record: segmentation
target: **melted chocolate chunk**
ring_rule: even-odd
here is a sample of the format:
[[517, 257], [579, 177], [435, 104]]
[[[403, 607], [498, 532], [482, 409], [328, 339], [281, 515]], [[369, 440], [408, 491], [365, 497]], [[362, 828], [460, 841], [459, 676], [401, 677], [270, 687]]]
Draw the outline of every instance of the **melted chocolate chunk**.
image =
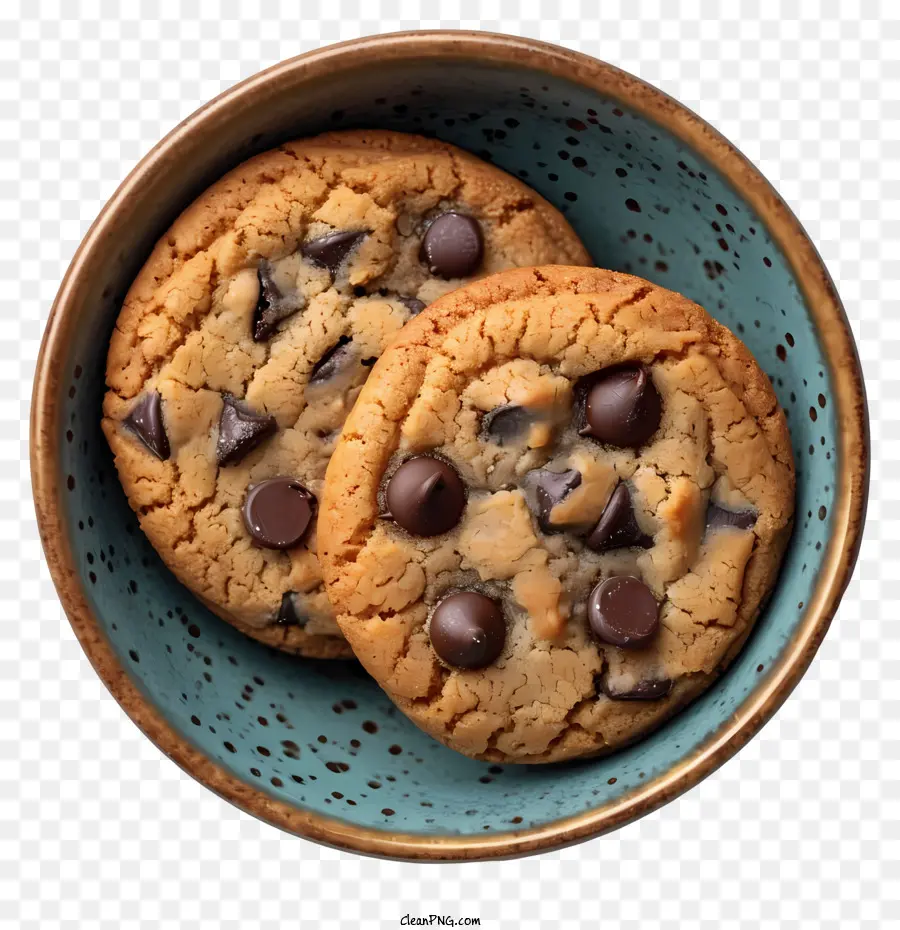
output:
[[243, 517], [246, 528], [257, 544], [266, 548], [287, 549], [299, 543], [311, 525], [316, 508], [316, 497], [294, 478], [281, 476], [265, 480], [249, 488], [243, 507]]
[[627, 648], [636, 648], [648, 644], [657, 633], [659, 626], [659, 606], [648, 587], [635, 576], [615, 576], [600, 583], [593, 589], [588, 602], [588, 614], [591, 627], [595, 635], [601, 640], [612, 645]]
[[297, 626], [301, 628], [305, 627], [309, 619], [305, 614], [298, 610], [297, 600], [299, 595], [295, 592], [285, 592], [282, 597], [280, 606], [274, 622], [278, 625], [287, 626]]
[[615, 682], [610, 682], [608, 676], [603, 676], [600, 680], [600, 689], [610, 698], [614, 700], [658, 700], [667, 696], [673, 687], [673, 681], [667, 678], [653, 679], [643, 679], [636, 682], [629, 688], [623, 688]]
[[484, 240], [480, 224], [473, 217], [455, 212], [447, 212], [437, 217], [429, 226], [422, 241], [419, 259], [428, 267], [431, 274], [448, 279], [465, 277], [474, 273], [481, 266], [484, 250]]
[[279, 323], [291, 316], [305, 306], [305, 300], [300, 294], [286, 295], [282, 294], [272, 276], [269, 262], [262, 261], [258, 267], [257, 274], [259, 285], [259, 293], [253, 319], [253, 339], [258, 342], [265, 341], [275, 332]]
[[234, 463], [240, 460], [269, 436], [275, 433], [278, 424], [273, 416], [256, 413], [246, 405], [228, 394], [224, 394], [222, 411], [220, 416], [216, 449], [217, 462], [221, 466]]
[[647, 442], [659, 427], [662, 410], [661, 399], [647, 368], [635, 365], [624, 365], [596, 373], [585, 381], [584, 424], [580, 434], [617, 447], [636, 448]]
[[432, 616], [429, 626], [429, 634], [432, 646], [439, 658], [449, 665], [460, 668], [471, 669], [483, 668], [493, 663], [503, 650], [506, 636], [506, 624], [500, 604], [485, 595], [470, 591], [450, 595], [439, 603]]
[[706, 530], [713, 530], [725, 528], [734, 528], [742, 530], [750, 529], [755, 525], [757, 518], [757, 513], [748, 510], [734, 511], [725, 509], [710, 501], [706, 515]]
[[397, 297], [398, 302], [408, 309], [413, 316], [417, 315], [423, 311], [426, 307], [426, 303], [416, 297], [402, 296]]
[[340, 231], [332, 233], [306, 243], [301, 248], [302, 255], [317, 265], [327, 268], [334, 276], [350, 254], [370, 232], [368, 229], [361, 231]]
[[449, 531], [458, 523], [465, 505], [465, 488], [458, 474], [447, 462], [430, 456], [422, 455], [408, 460], [401, 465], [389, 480], [385, 494], [385, 501], [391, 518], [401, 527], [414, 535], [426, 537], [436, 536]]
[[351, 337], [341, 336], [338, 342], [325, 353], [314, 366], [311, 372], [309, 385], [317, 385], [326, 382], [341, 372], [345, 371], [356, 363], [356, 356], [353, 350]]
[[630, 493], [625, 483], [620, 483], [614, 491], [596, 526], [586, 540], [587, 546], [597, 552], [604, 552], [612, 549], [630, 547], [651, 548], [654, 540], [641, 530], [635, 517]]
[[146, 394], [137, 402], [123, 422], [126, 427], [133, 432], [154, 455], [161, 460], [168, 460], [170, 453], [170, 446], [164, 426], [161, 409], [161, 395], [154, 391]]
[[552, 524], [550, 517], [553, 508], [567, 498], [569, 494], [582, 484], [582, 476], [577, 470], [571, 469], [561, 472], [553, 472], [546, 469], [535, 469], [526, 474], [525, 485], [528, 492], [526, 498], [537, 519], [541, 530], [548, 534], [562, 531], [566, 526]]
[[513, 444], [526, 438], [535, 418], [533, 412], [525, 407], [517, 405], [507, 405], [496, 408], [484, 415], [482, 423], [482, 431], [487, 440], [501, 446]]

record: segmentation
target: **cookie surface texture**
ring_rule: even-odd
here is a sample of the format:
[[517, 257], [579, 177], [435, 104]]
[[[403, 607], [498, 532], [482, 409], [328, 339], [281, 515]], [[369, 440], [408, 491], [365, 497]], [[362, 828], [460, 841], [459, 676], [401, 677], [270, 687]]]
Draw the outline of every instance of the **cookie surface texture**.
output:
[[[402, 710], [422, 728], [465, 755], [498, 762], [545, 762], [609, 752], [645, 734], [706, 688], [742, 645], [774, 583], [791, 528], [795, 478], [786, 421], [768, 380], [741, 342], [692, 301], [636, 277], [596, 269], [549, 267], [504, 272], [445, 296], [423, 313], [382, 357], [360, 396], [330, 463], [319, 530], [325, 576], [340, 625], [360, 660]], [[461, 479], [466, 503], [441, 534], [419, 534], [447, 496], [395, 478], [408, 462], [443, 462], [443, 470], [418, 468], [434, 487], [451, 474]], [[418, 523], [397, 521], [412, 504], [385, 506], [388, 489], [413, 495]]]
[[109, 346], [103, 425], [123, 486], [143, 529], [170, 569], [219, 615], [254, 637], [282, 649], [320, 657], [350, 655], [326, 597], [317, 556], [317, 519], [326, 465], [343, 423], [377, 357], [405, 323], [437, 297], [466, 281], [511, 267], [546, 262], [587, 263], [589, 257], [562, 216], [534, 192], [502, 172], [446, 144], [404, 134], [348, 132], [289, 143], [240, 165], [207, 191], [183, 213], [157, 245], [127, 295]]

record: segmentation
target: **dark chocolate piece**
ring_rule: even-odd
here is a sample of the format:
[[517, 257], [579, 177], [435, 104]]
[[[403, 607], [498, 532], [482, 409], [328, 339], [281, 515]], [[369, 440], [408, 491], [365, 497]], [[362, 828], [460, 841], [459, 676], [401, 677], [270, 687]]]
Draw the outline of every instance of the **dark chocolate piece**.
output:
[[294, 478], [281, 476], [266, 480], [249, 488], [243, 507], [243, 516], [246, 528], [256, 543], [263, 547], [275, 549], [286, 549], [298, 544], [309, 529], [316, 509], [316, 497]]
[[419, 259], [428, 267], [431, 274], [448, 279], [466, 277], [477, 271], [482, 262], [484, 250], [484, 239], [480, 224], [473, 217], [450, 211], [439, 216], [429, 225], [422, 242]]
[[710, 500], [706, 515], [706, 530], [714, 530], [724, 528], [734, 528], [742, 530], [750, 529], [755, 525], [757, 518], [757, 513], [748, 510], [734, 511], [724, 509]]
[[553, 524], [550, 519], [553, 508], [562, 501], [581, 484], [582, 476], [577, 470], [571, 469], [561, 472], [554, 472], [547, 469], [535, 469], [527, 473], [525, 480], [526, 488], [531, 492], [526, 496], [530, 506], [537, 518], [540, 529], [547, 534], [563, 531], [566, 527]]
[[586, 540], [587, 546], [597, 552], [604, 552], [612, 549], [630, 547], [651, 548], [654, 540], [641, 530], [635, 517], [630, 493], [625, 483], [620, 483], [613, 492], [597, 524]]
[[275, 433], [277, 424], [274, 416], [256, 413], [244, 403], [227, 394], [223, 394], [223, 406], [219, 421], [216, 451], [217, 462], [221, 466], [232, 464], [239, 461], [269, 436]]
[[422, 455], [408, 460], [401, 465], [389, 480], [385, 494], [385, 501], [390, 517], [400, 526], [414, 535], [428, 537], [439, 535], [450, 530], [458, 523], [465, 505], [465, 488], [457, 472], [445, 461], [430, 456]]
[[429, 627], [429, 632], [431, 643], [438, 657], [451, 666], [468, 669], [484, 668], [494, 662], [503, 650], [506, 636], [506, 625], [502, 609], [498, 602], [480, 593], [469, 591], [450, 595], [439, 603], [432, 616]]
[[338, 342], [325, 353], [314, 366], [311, 372], [309, 384], [314, 385], [321, 384], [329, 380], [339, 373], [346, 370], [356, 362], [356, 356], [353, 350], [351, 337], [341, 336]]
[[157, 392], [152, 390], [140, 398], [123, 422], [126, 427], [133, 432], [154, 455], [161, 460], [168, 460], [170, 453], [170, 446], [163, 422], [161, 408], [161, 395]]
[[327, 268], [334, 276], [350, 254], [369, 233], [368, 229], [361, 231], [339, 231], [331, 233], [306, 243], [301, 248], [302, 255], [317, 265]]
[[259, 285], [259, 293], [253, 319], [253, 339], [258, 342], [265, 341], [276, 331], [279, 323], [291, 316], [305, 306], [305, 300], [300, 294], [286, 295], [282, 294], [271, 275], [271, 267], [268, 262], [263, 261], [258, 265], [257, 274]]
[[588, 601], [588, 614], [591, 627], [595, 635], [603, 641], [612, 645], [627, 648], [636, 648], [648, 644], [657, 633], [659, 626], [659, 606], [649, 588], [637, 578], [632, 576], [616, 576], [599, 583], [592, 591]]
[[297, 598], [300, 596], [295, 592], [285, 592], [282, 597], [280, 606], [274, 622], [278, 625], [285, 626], [297, 626], [304, 629], [310, 618], [297, 609]]
[[589, 377], [585, 383], [584, 424], [580, 434], [617, 447], [636, 448], [647, 442], [659, 427], [662, 410], [661, 399], [647, 368], [635, 365], [626, 365], [599, 372]]
[[417, 315], [423, 311], [426, 307], [426, 303], [417, 298], [408, 296], [398, 296], [397, 299], [402, 305], [408, 309], [413, 316]]
[[527, 437], [528, 432], [535, 421], [534, 413], [526, 407], [515, 405], [505, 405], [494, 409], [485, 414], [482, 421], [482, 431], [487, 440], [491, 441], [500, 446], [512, 444]]

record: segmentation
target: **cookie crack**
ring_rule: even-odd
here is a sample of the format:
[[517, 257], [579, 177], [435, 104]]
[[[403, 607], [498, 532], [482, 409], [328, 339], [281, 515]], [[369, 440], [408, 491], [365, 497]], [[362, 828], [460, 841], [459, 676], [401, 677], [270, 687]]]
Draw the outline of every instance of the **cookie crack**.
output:
[[454, 180], [454, 185], [449, 194], [449, 198], [455, 200], [458, 196], [464, 185], [462, 177], [462, 173], [459, 162], [459, 158], [456, 152], [451, 150], [449, 153], [450, 159], [450, 170]]

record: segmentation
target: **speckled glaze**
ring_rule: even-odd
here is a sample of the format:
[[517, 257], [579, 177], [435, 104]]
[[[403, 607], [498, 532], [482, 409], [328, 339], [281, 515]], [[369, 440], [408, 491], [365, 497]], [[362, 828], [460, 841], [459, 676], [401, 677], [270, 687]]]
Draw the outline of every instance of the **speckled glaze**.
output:
[[[37, 511], [47, 558], [74, 629], [103, 680], [144, 732], [186, 770], [234, 803], [285, 829], [335, 846], [400, 858], [454, 859], [508, 856], [554, 847], [604, 832], [653, 809], [691, 786], [738, 750], [780, 705], [806, 668], [836, 608], [855, 558], [865, 505], [868, 459], [865, 402], [853, 343], [828, 275], [796, 220], [752, 166], [702, 121], [656, 90], [600, 62], [537, 42], [473, 33], [415, 33], [346, 43], [286, 62], [234, 88], [191, 117], [153, 150], [121, 187], [85, 239], [56, 299], [38, 366], [32, 424], [32, 465]], [[354, 662], [311, 662], [286, 656], [245, 638], [210, 614], [169, 574], [142, 535], [125, 499], [99, 426], [107, 340], [124, 293], [155, 240], [194, 195], [233, 164], [289, 138], [350, 126], [388, 128], [440, 136], [518, 175], [564, 211], [600, 266], [633, 272], [691, 296], [742, 337], [772, 379], [790, 424], [798, 470], [797, 522], [781, 578], [764, 616], [737, 660], [709, 692], [651, 737], [606, 759], [547, 767], [488, 766], [455, 754], [414, 729]]]

